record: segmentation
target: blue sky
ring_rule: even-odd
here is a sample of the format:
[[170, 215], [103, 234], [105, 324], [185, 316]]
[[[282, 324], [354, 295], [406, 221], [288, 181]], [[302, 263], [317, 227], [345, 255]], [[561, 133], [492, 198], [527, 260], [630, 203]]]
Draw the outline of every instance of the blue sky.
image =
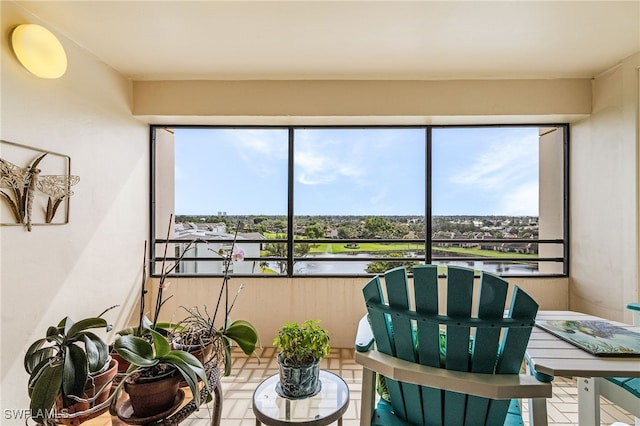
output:
[[[422, 129], [311, 129], [296, 129], [294, 184], [296, 215], [420, 215], [424, 213], [425, 199], [424, 193], [425, 135]], [[287, 215], [287, 172], [288, 134], [286, 129], [176, 129], [176, 214], [210, 215], [225, 212], [230, 215]], [[516, 128], [485, 127], [433, 129], [433, 215], [538, 215], [538, 147], [537, 128], [520, 127]]]

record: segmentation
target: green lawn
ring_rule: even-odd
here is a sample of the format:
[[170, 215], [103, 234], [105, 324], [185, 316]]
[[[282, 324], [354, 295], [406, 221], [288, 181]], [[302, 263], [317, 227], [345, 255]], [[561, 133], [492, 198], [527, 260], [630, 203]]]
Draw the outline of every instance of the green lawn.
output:
[[[324, 243], [311, 245], [309, 254], [328, 253], [336, 254], [361, 253], [389, 252], [410, 251], [420, 251], [424, 249], [424, 244], [397, 243], [395, 244], [369, 243], [358, 243], [358, 248], [349, 248], [345, 247], [345, 243], [335, 242], [330, 243]], [[450, 253], [479, 257], [485, 257], [498, 258], [507, 256], [515, 258], [530, 259], [538, 258], [536, 254], [507, 253], [490, 250], [483, 250], [475, 248], [447, 247], [438, 247], [433, 250]], [[265, 234], [268, 240], [276, 238], [276, 234]]]

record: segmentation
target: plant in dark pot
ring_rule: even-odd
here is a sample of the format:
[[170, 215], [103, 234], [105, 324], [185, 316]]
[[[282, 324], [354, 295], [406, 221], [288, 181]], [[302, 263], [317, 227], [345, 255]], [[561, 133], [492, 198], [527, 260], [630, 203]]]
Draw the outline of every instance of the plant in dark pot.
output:
[[196, 407], [200, 406], [201, 402], [199, 388], [199, 381], [208, 388], [209, 386], [203, 365], [199, 360], [187, 352], [179, 350], [172, 350], [167, 339], [155, 330], [149, 330], [153, 345], [143, 338], [133, 335], [120, 336], [114, 343], [114, 349], [122, 358], [131, 363], [127, 374], [118, 386], [116, 396], [123, 387], [129, 397], [129, 401], [122, 404], [116, 414], [124, 421], [132, 419], [152, 421], [169, 415], [181, 402], [184, 398], [184, 393], [179, 387], [180, 380], [184, 380], [190, 388]]
[[309, 397], [316, 394], [320, 389], [321, 384], [319, 380], [319, 365], [322, 358], [328, 355], [330, 351], [329, 336], [327, 330], [319, 326], [319, 320], [305, 320], [302, 325], [288, 322], [278, 330], [278, 334], [272, 343], [280, 351], [277, 358], [280, 369], [280, 380], [275, 389], [283, 396], [293, 399]]
[[110, 359], [108, 344], [92, 330], [99, 329], [109, 331], [110, 327], [102, 315], [115, 306], [106, 310], [96, 317], [86, 318], [76, 322], [68, 317], [63, 318], [57, 325], [48, 327], [45, 337], [37, 340], [28, 349], [24, 358], [24, 367], [29, 375], [28, 388], [31, 416], [37, 423], [46, 424], [66, 423], [74, 425], [96, 416], [108, 408], [112, 381], [117, 371], [117, 361]]

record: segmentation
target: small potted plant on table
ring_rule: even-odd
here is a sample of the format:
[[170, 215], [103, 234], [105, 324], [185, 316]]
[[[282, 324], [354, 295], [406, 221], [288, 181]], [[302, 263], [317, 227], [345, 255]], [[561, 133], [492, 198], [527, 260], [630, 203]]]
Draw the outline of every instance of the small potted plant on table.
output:
[[275, 389], [283, 396], [292, 399], [305, 398], [315, 395], [320, 389], [321, 384], [319, 380], [319, 365], [322, 358], [328, 355], [330, 351], [329, 336], [327, 330], [318, 325], [319, 320], [305, 320], [302, 325], [287, 322], [279, 329], [278, 334], [273, 343], [276, 348], [280, 351], [277, 358], [280, 369], [280, 381]]

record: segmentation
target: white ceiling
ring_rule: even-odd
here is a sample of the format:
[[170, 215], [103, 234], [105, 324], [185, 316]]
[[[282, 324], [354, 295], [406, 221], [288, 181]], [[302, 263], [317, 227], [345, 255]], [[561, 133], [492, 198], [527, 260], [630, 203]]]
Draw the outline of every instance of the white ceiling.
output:
[[617, 64], [620, 60], [640, 50], [640, 1], [424, 1], [297, 1], [15, 1], [47, 25], [75, 42], [127, 77], [138, 80], [183, 79], [367, 79], [586, 78], [595, 76]]

